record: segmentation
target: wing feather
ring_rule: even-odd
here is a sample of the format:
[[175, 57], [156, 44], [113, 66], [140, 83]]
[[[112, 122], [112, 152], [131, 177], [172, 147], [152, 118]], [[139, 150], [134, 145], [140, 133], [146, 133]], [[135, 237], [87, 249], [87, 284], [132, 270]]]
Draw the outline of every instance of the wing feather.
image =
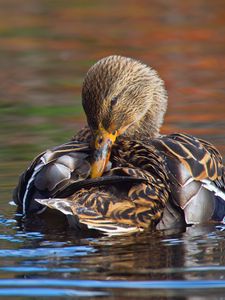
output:
[[199, 139], [190, 136], [185, 134], [174, 134], [154, 140], [153, 143], [158, 149], [164, 152], [166, 156], [175, 158], [179, 160], [185, 167], [194, 179], [197, 180], [209, 179], [213, 181], [220, 180], [223, 174], [223, 169], [222, 158], [218, 151], [209, 143]]
[[[207, 142], [185, 134], [174, 134], [153, 140], [153, 143], [157, 149], [161, 152], [165, 159], [165, 163], [167, 167], [167, 171], [169, 176], [169, 183], [171, 187], [171, 193], [170, 202], [181, 208], [184, 214], [184, 218], [188, 224], [206, 222], [213, 218], [218, 219], [218, 214], [217, 207], [221, 208], [221, 199], [225, 198], [225, 173], [221, 155], [214, 146]], [[218, 200], [220, 202], [219, 206], [217, 204]], [[224, 211], [225, 209], [225, 201], [224, 203]]]

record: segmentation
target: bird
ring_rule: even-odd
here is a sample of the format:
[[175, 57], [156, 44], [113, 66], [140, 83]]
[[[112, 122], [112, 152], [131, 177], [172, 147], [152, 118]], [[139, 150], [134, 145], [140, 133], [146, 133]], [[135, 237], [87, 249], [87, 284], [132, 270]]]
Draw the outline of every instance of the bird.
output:
[[101, 59], [90, 68], [85, 76], [82, 88], [82, 103], [87, 119], [87, 125], [66, 143], [48, 150], [38, 155], [20, 177], [18, 184], [13, 193], [13, 199], [24, 218], [31, 218], [33, 213], [41, 215], [50, 210], [59, 211], [67, 217], [69, 226], [81, 231], [85, 228], [96, 230], [104, 234], [113, 235], [131, 234], [135, 232], [140, 232], [150, 229], [162, 230], [209, 222], [225, 222], [225, 169], [221, 154], [211, 143], [184, 133], [173, 133], [166, 135], [161, 134], [160, 129], [167, 109], [168, 97], [164, 82], [153, 68], [135, 59], [118, 55], [112, 55]]

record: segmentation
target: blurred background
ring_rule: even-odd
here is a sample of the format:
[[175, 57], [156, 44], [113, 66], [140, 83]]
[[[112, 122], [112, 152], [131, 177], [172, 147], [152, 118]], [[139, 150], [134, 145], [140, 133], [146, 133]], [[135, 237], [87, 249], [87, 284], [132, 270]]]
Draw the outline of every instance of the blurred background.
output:
[[[65, 279], [75, 279], [75, 287], [85, 290], [86, 296], [95, 285], [92, 279], [108, 281], [105, 291], [115, 295], [110, 286], [110, 280], [119, 280], [124, 283], [123, 298], [120, 289], [118, 291], [119, 299], [133, 299], [141, 298], [156, 299], [154, 295], [173, 295], [172, 290], [182, 299], [224, 299], [225, 289], [224, 274], [225, 258], [224, 227], [215, 226], [190, 227], [182, 234], [154, 233], [126, 238], [80, 239], [72, 233], [70, 237], [64, 232], [51, 231], [47, 234], [42, 234], [38, 228], [33, 232], [27, 231], [15, 222], [15, 207], [8, 204], [20, 173], [26, 168], [33, 157], [47, 148], [65, 142], [86, 123], [81, 104], [81, 87], [84, 76], [91, 65], [104, 56], [115, 54], [133, 57], [142, 61], [156, 69], [165, 82], [169, 97], [169, 105], [162, 133], [185, 132], [207, 140], [213, 143], [225, 158], [225, 0], [191, 0], [187, 1], [173, 0], [36, 0], [0, 0], [0, 199], [1, 203], [0, 220], [0, 279], [0, 295], [46, 295], [54, 290], [45, 290], [47, 280], [58, 278], [62, 279], [61, 288]], [[130, 289], [130, 280], [149, 280], [149, 285], [136, 283], [137, 291]], [[37, 290], [30, 289], [28, 278], [36, 278]], [[155, 291], [151, 290], [155, 280], [163, 280]], [[55, 281], [55, 293], [58, 297], [59, 281]], [[183, 280], [178, 287], [170, 279]], [[70, 291], [68, 295], [80, 295], [81, 291]], [[11, 289], [14, 284], [25, 288], [17, 290]], [[217, 292], [208, 280], [214, 280]], [[13, 278], [13, 282], [5, 282], [4, 278]], [[188, 294], [194, 293], [197, 297], [184, 297]], [[184, 281], [195, 279], [194, 284]], [[16, 278], [26, 278], [17, 283]], [[8, 290], [3, 289], [4, 284], [8, 284]], [[81, 287], [76, 280], [81, 278]], [[85, 287], [83, 279], [88, 279]], [[220, 293], [220, 298], [213, 297]], [[200, 292], [204, 296], [198, 298]]]
[[49, 147], [67, 141], [86, 121], [81, 105], [81, 87], [84, 76], [90, 66], [102, 57], [113, 54], [119, 54], [139, 59], [155, 68], [165, 81], [169, 96], [169, 108], [162, 131], [165, 133], [182, 131], [207, 139], [215, 144], [224, 155], [225, 149], [225, 0], [199, 0], [195, 1], [163, 0], [106, 0], [79, 0], [75, 1], [69, 0], [60, 1], [56, 0], [0, 0], [0, 117], [1, 121], [0, 132], [1, 143], [0, 160], [1, 192], [8, 196], [17, 179], [18, 175], [35, 155]]

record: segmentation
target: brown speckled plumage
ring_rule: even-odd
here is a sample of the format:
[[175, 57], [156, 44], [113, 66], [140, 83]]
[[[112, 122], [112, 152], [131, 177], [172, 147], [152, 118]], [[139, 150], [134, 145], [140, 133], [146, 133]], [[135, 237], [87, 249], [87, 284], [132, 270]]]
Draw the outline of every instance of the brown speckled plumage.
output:
[[[126, 131], [124, 135], [134, 139], [144, 139], [157, 136], [167, 107], [167, 95], [164, 84], [155, 71], [142, 63], [129, 58], [118, 56], [109, 56], [101, 60], [91, 67], [84, 80], [82, 92], [82, 102], [87, 118], [88, 124], [93, 131], [97, 129], [100, 123], [104, 124], [105, 129], [109, 128], [113, 123], [117, 129], [129, 124], [133, 123]], [[116, 99], [116, 104], [112, 101]]]
[[[89, 70], [85, 78], [82, 91], [82, 100], [89, 127], [83, 128], [70, 142], [47, 151], [38, 156], [27, 170], [22, 174], [17, 188], [14, 193], [14, 199], [20, 211], [29, 218], [32, 213], [40, 212], [47, 207], [57, 209], [66, 215], [71, 226], [79, 228], [83, 225], [111, 234], [122, 234], [140, 231], [153, 226], [162, 229], [211, 221], [223, 221], [225, 214], [225, 172], [221, 156], [217, 150], [209, 143], [185, 134], [174, 134], [166, 136], [160, 136], [159, 132], [167, 106], [167, 96], [163, 82], [154, 70], [136, 60], [119, 56], [112, 56], [101, 59]], [[114, 131], [119, 133], [117, 139], [110, 144], [111, 156], [105, 167], [101, 178], [90, 178], [92, 161], [94, 156], [94, 140], [99, 128], [109, 132], [109, 136], [114, 136]], [[120, 132], [121, 127], [126, 129]]]

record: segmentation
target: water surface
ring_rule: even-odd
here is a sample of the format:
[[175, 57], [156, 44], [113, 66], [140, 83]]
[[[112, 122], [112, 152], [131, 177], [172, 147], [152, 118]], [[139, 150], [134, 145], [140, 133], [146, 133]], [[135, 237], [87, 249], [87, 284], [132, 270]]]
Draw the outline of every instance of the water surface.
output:
[[101, 57], [112, 54], [120, 54], [137, 58], [156, 68], [166, 84], [169, 96], [169, 106], [164, 125], [162, 129], [163, 133], [176, 132], [186, 132], [208, 140], [215, 144], [225, 157], [225, 91], [224, 87], [225, 71], [225, 5], [223, 0], [198, 0], [185, 2], [176, 0], [130, 1], [53, 1], [3, 0], [0, 4], [0, 117], [1, 121], [0, 132], [1, 143], [0, 152], [0, 197], [1, 201], [0, 222], [0, 297], [36, 299], [41, 296], [46, 299], [50, 297], [64, 299], [75, 297], [79, 299], [201, 299], [225, 299], [225, 226], [207, 225], [189, 227], [184, 231], [149, 232], [128, 237], [77, 236], [71, 231], [56, 224], [40, 228], [32, 224], [25, 226], [16, 220], [15, 207], [9, 206], [13, 187], [17, 184], [18, 176], [28, 165], [30, 160], [41, 151], [68, 140], [70, 136], [85, 124], [85, 119], [80, 102], [80, 91], [83, 78], [88, 68]]

